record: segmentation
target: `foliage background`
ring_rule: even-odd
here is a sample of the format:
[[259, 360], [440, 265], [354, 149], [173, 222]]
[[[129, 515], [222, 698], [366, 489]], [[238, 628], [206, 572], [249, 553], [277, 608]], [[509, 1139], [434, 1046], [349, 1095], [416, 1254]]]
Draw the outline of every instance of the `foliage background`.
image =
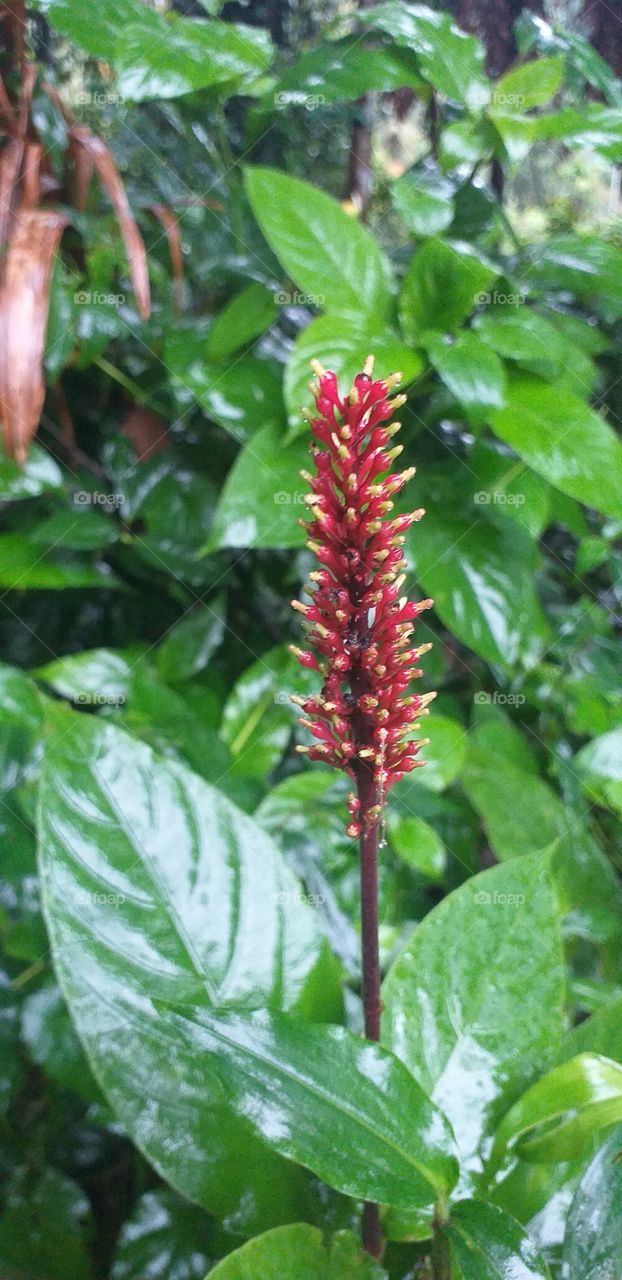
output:
[[[132, 0], [102, 0], [86, 15], [75, 0], [38, 0], [27, 16], [27, 41], [40, 67], [32, 118], [54, 174], [62, 176], [66, 128], [40, 82], [54, 83], [66, 108], [110, 145], [147, 247], [154, 305], [148, 322], [138, 315], [117, 225], [105, 196], [93, 187], [85, 211], [73, 212], [52, 277], [45, 349], [46, 401], [26, 465], [0, 461], [3, 831], [1, 1063], [3, 1209], [0, 1218], [0, 1270], [21, 1280], [200, 1276], [255, 1231], [301, 1219], [333, 1230], [356, 1225], [350, 1201], [333, 1191], [298, 1199], [297, 1170], [252, 1213], [208, 1212], [182, 1195], [184, 1176], [160, 1176], [96, 1082], [59, 991], [38, 895], [34, 826], [39, 780], [58, 699], [89, 723], [84, 737], [116, 725], [212, 784], [273, 838], [302, 885], [304, 926], [325, 934], [345, 982], [345, 1024], [359, 1031], [357, 857], [343, 830], [343, 786], [320, 768], [307, 771], [293, 748], [303, 741], [287, 697], [307, 687], [286, 646], [300, 637], [287, 601], [296, 595], [309, 558], [299, 526], [307, 440], [300, 414], [312, 355], [349, 380], [371, 350], [382, 375], [401, 367], [409, 393], [402, 430], [405, 465], [417, 464], [409, 504], [428, 508], [408, 543], [413, 585], [436, 602], [418, 626], [419, 642], [435, 642], [424, 663], [424, 687], [440, 692], [428, 724], [427, 766], [391, 794], [381, 869], [382, 956], [387, 970], [417, 923], [480, 870], [507, 863], [510, 879], [490, 908], [490, 952], [462, 925], [466, 959], [484, 982], [516, 966], [525, 989], [506, 993], [490, 1027], [491, 1074], [518, 1062], [495, 1121], [537, 1074], [565, 1058], [560, 1038], [620, 1062], [622, 899], [618, 836], [622, 793], [622, 684], [619, 659], [622, 505], [619, 343], [622, 301], [618, 166], [622, 156], [621, 17], [613, 10], [606, 36], [601, 6], [460, 5], [434, 7], [412, 18], [393, 0], [372, 10], [340, 4], [193, 4], [163, 14]], [[572, 1162], [517, 1168], [496, 1201], [529, 1227], [554, 1275], [580, 1280], [580, 1231], [562, 1245], [568, 1205], [602, 1134]], [[565, 1004], [555, 1027], [545, 1019], [555, 950], [539, 947], [538, 868], [549, 858], [564, 941]], [[388, 1275], [409, 1276], [428, 1248], [394, 1210], [389, 1222]], [[309, 997], [312, 1018], [341, 1020], [334, 961]], [[184, 279], [171, 266], [170, 245], [152, 206], [170, 208], [178, 224]], [[507, 943], [503, 891], [527, 898], [514, 951]], [[88, 775], [69, 757], [69, 774], [47, 777], [50, 813], [71, 776], [88, 795]], [[128, 809], [141, 785], [131, 753], [118, 763]], [[255, 29], [237, 49], [227, 43], [240, 20]], [[207, 56], [196, 26], [220, 33]], [[430, 951], [428, 979], [433, 986], [443, 962]], [[283, 904], [296, 915], [299, 891], [287, 888]], [[10, 91], [17, 91], [9, 50], [4, 61]], [[475, 1105], [464, 1082], [463, 1110]]]

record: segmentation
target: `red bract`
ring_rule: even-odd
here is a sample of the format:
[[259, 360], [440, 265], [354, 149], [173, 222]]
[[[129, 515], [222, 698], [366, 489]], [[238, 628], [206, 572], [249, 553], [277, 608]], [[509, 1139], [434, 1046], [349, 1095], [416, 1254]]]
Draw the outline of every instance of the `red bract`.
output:
[[308, 594], [311, 603], [291, 602], [308, 623], [307, 650], [291, 649], [303, 666], [322, 672], [323, 684], [320, 696], [293, 699], [305, 713], [300, 722], [316, 740], [314, 746], [298, 748], [314, 759], [343, 770], [356, 781], [358, 796], [350, 795], [348, 835], [358, 837], [365, 826], [377, 824], [388, 789], [406, 773], [423, 763], [415, 758], [425, 741], [412, 738], [435, 693], [407, 695], [410, 680], [422, 674], [416, 662], [431, 646], [410, 647], [414, 621], [433, 601], [410, 602], [402, 592], [405, 564], [402, 551], [406, 530], [424, 514], [423, 509], [392, 517], [393, 498], [414, 474], [414, 467], [400, 473], [390, 470], [402, 448], [389, 446], [400, 425], [390, 421], [394, 410], [406, 401], [404, 396], [389, 398], [401, 375], [372, 380], [373, 358], [369, 357], [348, 394], [341, 400], [335, 375], [312, 361], [317, 380], [312, 384], [317, 412], [306, 413], [314, 439], [311, 451], [315, 471], [302, 473], [311, 490], [305, 499], [310, 509], [307, 544], [321, 566], [309, 574]]

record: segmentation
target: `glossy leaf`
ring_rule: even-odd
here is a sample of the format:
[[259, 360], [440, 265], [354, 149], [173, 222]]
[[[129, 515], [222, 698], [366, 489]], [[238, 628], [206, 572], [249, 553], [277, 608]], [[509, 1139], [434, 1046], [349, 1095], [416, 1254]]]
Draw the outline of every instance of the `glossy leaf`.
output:
[[303, 290], [310, 305], [358, 320], [362, 314], [379, 320], [387, 308], [387, 271], [376, 242], [367, 230], [345, 212], [336, 201], [308, 183], [267, 168], [254, 167], [245, 169], [246, 190], [256, 218], [269, 244], [296, 285]]
[[0, 586], [9, 589], [61, 590], [66, 588], [117, 587], [118, 582], [107, 568], [98, 568], [70, 553], [63, 554], [59, 547], [43, 550], [18, 533], [1, 533], [0, 538]]
[[236, 682], [225, 705], [220, 733], [231, 753], [234, 772], [244, 776], [263, 778], [274, 766], [282, 756], [295, 724], [295, 709], [290, 701], [290, 692], [311, 692], [313, 688], [312, 675], [301, 668], [285, 646], [280, 645], [252, 663]]
[[330, 103], [354, 100], [366, 92], [379, 91], [386, 92], [402, 87], [421, 88], [422, 84], [415, 57], [407, 51], [394, 47], [369, 47], [356, 36], [323, 43], [305, 52], [289, 67], [270, 91], [269, 106], [282, 110], [300, 105], [311, 111]]
[[583, 1053], [555, 1068], [531, 1086], [504, 1117], [497, 1131], [490, 1157], [490, 1171], [495, 1171], [509, 1149], [515, 1149], [524, 1160], [537, 1162], [564, 1161], [580, 1155], [586, 1150], [592, 1137], [602, 1129], [622, 1120], [622, 1066], [607, 1057], [590, 1053]]
[[415, 51], [422, 75], [432, 86], [450, 99], [463, 104], [474, 112], [485, 104], [489, 96], [489, 88], [483, 72], [483, 51], [479, 42], [454, 25], [449, 16], [425, 5], [413, 4], [406, 6], [396, 0], [388, 1], [364, 13], [365, 21], [387, 32], [397, 43]]
[[505, 443], [511, 445], [527, 464], [568, 495], [611, 516], [620, 516], [622, 512], [622, 445], [605, 419], [564, 388], [552, 386], [536, 379], [525, 378], [511, 381], [508, 386], [506, 407], [492, 412], [489, 420], [494, 431]]
[[37, 445], [33, 445], [23, 466], [5, 457], [0, 458], [0, 501], [7, 502], [33, 497], [45, 492], [63, 488], [63, 473], [51, 455]]
[[390, 195], [393, 206], [407, 228], [419, 237], [435, 235], [444, 230], [452, 223], [454, 216], [454, 206], [453, 201], [454, 185], [442, 176], [429, 175], [412, 170], [391, 185]]
[[446, 626], [466, 645], [488, 661], [507, 669], [519, 665], [530, 665], [536, 661], [548, 638], [548, 628], [534, 589], [533, 578], [538, 562], [537, 554], [522, 531], [511, 526], [500, 532], [476, 516], [470, 521], [457, 518], [430, 506], [425, 519], [407, 539], [417, 581], [434, 597], [436, 612]]
[[505, 374], [503, 365], [495, 353], [486, 347], [474, 333], [466, 332], [457, 336], [454, 342], [448, 344], [439, 339], [428, 341], [427, 347], [430, 358], [441, 379], [468, 415], [476, 420], [481, 420], [487, 409], [503, 407], [505, 400]]
[[[563, 804], [544, 780], [504, 761], [502, 770], [495, 768], [495, 754], [486, 750], [480, 752], [475, 744], [471, 749], [463, 777], [463, 784], [469, 799], [483, 821], [491, 847], [500, 861], [547, 848], [563, 837], [575, 816], [566, 817]], [[521, 814], [520, 822], [515, 821], [517, 813]]]
[[178, 325], [166, 333], [166, 358], [180, 407], [189, 408], [197, 401], [208, 416], [221, 426], [238, 441], [244, 441], [264, 424], [281, 424], [284, 416], [282, 396], [278, 378], [272, 364], [248, 354], [216, 364], [208, 359], [208, 336], [200, 328], [186, 329]]
[[340, 388], [348, 390], [368, 353], [375, 356], [375, 375], [381, 377], [397, 371], [402, 372], [402, 386], [406, 386], [417, 378], [424, 368], [423, 359], [388, 330], [362, 318], [355, 322], [328, 315], [317, 317], [299, 334], [289, 355], [284, 377], [284, 391], [290, 427], [290, 435], [301, 434], [309, 441], [309, 427], [301, 415], [301, 409], [313, 405], [309, 387], [311, 359], [316, 359], [336, 373]]
[[[482, 1168], [482, 1141], [529, 1081], [552, 1061], [562, 1028], [563, 968], [556, 903], [545, 860], [535, 856], [481, 873], [450, 894], [425, 917], [393, 964], [383, 985], [383, 1041], [403, 1060], [420, 1084], [447, 1114], [454, 1128], [464, 1177], [473, 1187]], [[526, 989], [532, 994], [528, 1003], [523, 997]]]
[[293, 1274], [300, 1280], [381, 1280], [387, 1273], [367, 1255], [362, 1253], [358, 1242], [349, 1232], [340, 1232], [327, 1242], [317, 1228], [301, 1223], [277, 1228], [250, 1241], [227, 1256], [210, 1273], [210, 1280], [269, 1280], [291, 1280]]
[[185, 613], [179, 621], [167, 634], [157, 650], [157, 671], [164, 682], [175, 683], [191, 679], [208, 666], [212, 656], [222, 643], [225, 631], [224, 597], [218, 597]]
[[311, 1026], [290, 1015], [259, 1012], [242, 1015], [199, 1008], [167, 1013], [186, 1053], [204, 1064], [206, 1075], [213, 1074], [236, 1113], [248, 1120], [271, 1147], [291, 1160], [306, 1166], [331, 1186], [347, 1194], [401, 1207], [423, 1206], [453, 1186], [457, 1175], [450, 1126], [401, 1063], [384, 1049], [338, 1027]]
[[584, 1052], [599, 1054], [622, 1063], [622, 997], [610, 1002], [573, 1028], [563, 1042], [559, 1061], [564, 1061]]
[[197, 1060], [189, 1055], [151, 1003], [156, 998], [240, 1005], [287, 1005], [328, 1017], [339, 1008], [334, 972], [313, 911], [301, 899], [299, 886], [265, 833], [214, 790], [184, 768], [158, 760], [147, 747], [99, 720], [56, 709], [50, 726], [41, 787], [40, 852], [44, 905], [59, 980], [95, 1075], [128, 1131], [169, 1183], [221, 1215], [239, 1210], [250, 1231], [302, 1210], [301, 1182], [283, 1169], [223, 1102], [220, 1085], [207, 1081]]
[[446, 863], [446, 851], [443, 841], [433, 827], [418, 817], [405, 815], [392, 811], [387, 816], [387, 830], [391, 848], [406, 865], [432, 881], [437, 882], [442, 878]]
[[586, 792], [600, 803], [608, 806], [619, 812], [622, 811], [622, 729], [613, 729], [609, 732], [597, 737], [579, 751], [575, 758], [575, 766], [582, 779]]
[[420, 759], [425, 760], [425, 768], [417, 771], [416, 780], [434, 791], [443, 791], [460, 772], [466, 757], [467, 735], [462, 725], [450, 718], [437, 714], [425, 720], [425, 734], [431, 741], [421, 750]]
[[403, 281], [400, 297], [400, 316], [405, 338], [418, 345], [426, 331], [453, 332], [464, 318], [471, 313], [482, 299], [488, 297], [487, 290], [497, 273], [492, 265], [482, 258], [467, 244], [430, 238], [414, 254]]
[[231, 355], [257, 338], [271, 326], [278, 314], [278, 309], [274, 294], [270, 293], [263, 284], [253, 283], [232, 298], [218, 314], [207, 336], [206, 353], [209, 359], [216, 362], [228, 360]]
[[568, 1277], [581, 1276], [581, 1280], [604, 1280], [615, 1275], [615, 1268], [622, 1266], [622, 1217], [619, 1212], [622, 1194], [622, 1126], [617, 1126], [608, 1136], [585, 1172], [574, 1197], [569, 1214], [563, 1254], [563, 1267]]
[[467, 1201], [463, 1200], [452, 1206], [449, 1223], [444, 1232], [449, 1245], [451, 1260], [461, 1280], [550, 1280], [550, 1272], [546, 1262], [532, 1241], [518, 1222], [496, 1206], [475, 1200]]
[[257, 431], [241, 451], [228, 475], [220, 496], [207, 549], [211, 551], [221, 547], [294, 547], [304, 545], [304, 532], [297, 523], [298, 518], [304, 518], [304, 487], [299, 473], [309, 459], [305, 440], [284, 447], [279, 434], [274, 428], [264, 427]]
[[564, 59], [561, 55], [547, 58], [540, 58], [523, 64], [510, 70], [497, 81], [494, 87], [492, 97], [492, 108], [494, 112], [520, 112], [545, 105], [560, 87], [564, 70]]
[[179, 17], [175, 12], [168, 14], [166, 21], [157, 12], [141, 10], [133, 21], [118, 30], [114, 60], [121, 95], [130, 101], [138, 102], [153, 98], [170, 99], [196, 90], [228, 84], [233, 91], [244, 85], [249, 91], [253, 79], [265, 71], [271, 60], [272, 48], [267, 31], [245, 24], [224, 23], [218, 20], [191, 20]]
[[147, 1272], [150, 1280], [203, 1280], [210, 1260], [211, 1222], [204, 1212], [182, 1200], [166, 1187], [142, 1195], [121, 1230], [116, 1246], [111, 1271], [111, 1280], [143, 1280]]

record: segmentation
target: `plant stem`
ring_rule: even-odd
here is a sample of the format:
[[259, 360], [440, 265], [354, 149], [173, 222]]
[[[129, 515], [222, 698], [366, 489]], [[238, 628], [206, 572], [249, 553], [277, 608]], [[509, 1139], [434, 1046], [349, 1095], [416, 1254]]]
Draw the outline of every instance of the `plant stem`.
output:
[[[372, 768], [365, 764], [357, 772], [357, 791], [360, 802], [360, 815], [362, 826], [359, 846], [360, 858], [362, 997], [363, 1001], [365, 1034], [368, 1040], [379, 1041], [381, 1004], [380, 995], [380, 973], [378, 940], [377, 869], [378, 819], [366, 822], [367, 814], [375, 803], [376, 793]], [[374, 1258], [381, 1257], [382, 1247], [378, 1204], [366, 1201], [363, 1209], [362, 1228], [362, 1237], [364, 1248]]]
[[451, 1265], [447, 1242], [443, 1229], [447, 1221], [446, 1207], [437, 1202], [434, 1213], [433, 1226], [434, 1232], [432, 1250], [432, 1267], [434, 1280], [451, 1280]]

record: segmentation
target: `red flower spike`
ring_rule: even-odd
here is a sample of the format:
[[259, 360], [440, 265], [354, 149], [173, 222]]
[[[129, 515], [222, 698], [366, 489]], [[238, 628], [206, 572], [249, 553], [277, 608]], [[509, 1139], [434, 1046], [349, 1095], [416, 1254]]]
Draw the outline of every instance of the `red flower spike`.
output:
[[369, 357], [347, 396], [340, 398], [335, 375], [313, 361], [315, 412], [305, 413], [313, 436], [311, 455], [314, 471], [301, 473], [311, 490], [308, 500], [307, 544], [321, 565], [310, 574], [307, 589], [311, 604], [292, 603], [306, 622], [308, 650], [291, 649], [303, 666], [323, 672], [321, 696], [296, 701], [314, 720], [300, 719], [317, 742], [302, 752], [346, 772], [355, 782], [359, 797], [350, 796], [347, 832], [353, 839], [379, 820], [389, 787], [423, 762], [414, 759], [427, 740], [412, 740], [415, 719], [425, 714], [434, 694], [407, 696], [408, 683], [422, 673], [410, 665], [431, 646], [410, 647], [416, 617], [433, 602], [410, 603], [402, 593], [405, 565], [402, 549], [405, 531], [425, 514], [420, 509], [391, 519], [392, 498], [414, 474], [414, 467], [399, 473], [390, 471], [401, 448], [390, 444], [400, 424], [391, 421], [394, 410], [404, 403], [405, 396], [390, 397], [400, 375], [373, 380], [373, 357]]

